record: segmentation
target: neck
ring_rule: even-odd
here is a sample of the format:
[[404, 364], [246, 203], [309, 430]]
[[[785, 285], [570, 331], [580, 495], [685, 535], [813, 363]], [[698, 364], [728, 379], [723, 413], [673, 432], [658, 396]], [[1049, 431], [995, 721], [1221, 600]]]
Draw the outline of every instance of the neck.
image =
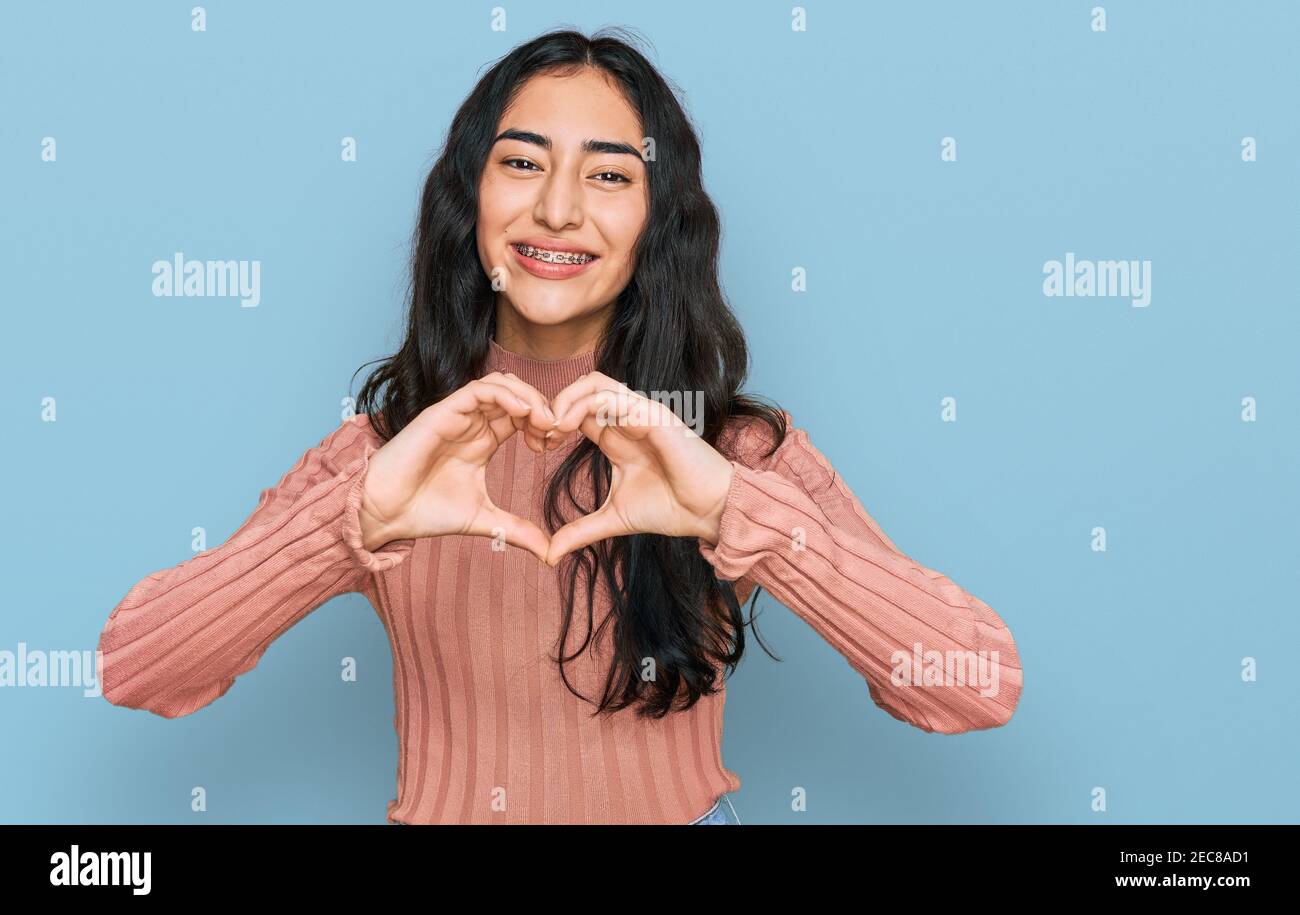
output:
[[612, 309], [607, 307], [556, 325], [542, 325], [528, 321], [511, 305], [499, 296], [496, 303], [496, 325], [495, 340], [504, 349], [531, 359], [546, 361], [558, 361], [593, 353], [598, 344]]
[[582, 376], [596, 370], [596, 362], [594, 350], [560, 359], [540, 359], [506, 348], [494, 339], [489, 341], [489, 352], [487, 357], [485, 374], [497, 371], [513, 374], [536, 389], [549, 401]]

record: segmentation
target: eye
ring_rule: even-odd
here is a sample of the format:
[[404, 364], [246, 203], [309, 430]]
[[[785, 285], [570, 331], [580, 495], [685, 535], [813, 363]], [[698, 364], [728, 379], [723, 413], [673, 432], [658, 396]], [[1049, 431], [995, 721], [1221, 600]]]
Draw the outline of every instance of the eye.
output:
[[609, 171], [605, 171], [597, 174], [595, 177], [599, 177], [602, 175], [611, 175], [618, 180], [611, 182], [601, 182], [604, 183], [630, 183], [630, 179], [620, 173]]
[[[503, 164], [511, 165], [511, 163], [518, 162], [531, 167], [532, 170], [541, 170], [528, 160], [517, 157], [512, 157], [505, 160]], [[523, 170], [531, 170], [529, 169], [520, 169]]]

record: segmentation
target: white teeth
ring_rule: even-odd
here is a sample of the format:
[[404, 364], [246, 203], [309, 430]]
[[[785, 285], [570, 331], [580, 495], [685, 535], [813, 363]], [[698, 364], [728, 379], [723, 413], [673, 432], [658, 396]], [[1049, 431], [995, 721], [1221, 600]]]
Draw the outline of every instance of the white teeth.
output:
[[526, 245], [514, 245], [515, 249], [526, 256], [543, 262], [567, 264], [583, 264], [595, 259], [592, 255], [564, 252], [551, 251]]

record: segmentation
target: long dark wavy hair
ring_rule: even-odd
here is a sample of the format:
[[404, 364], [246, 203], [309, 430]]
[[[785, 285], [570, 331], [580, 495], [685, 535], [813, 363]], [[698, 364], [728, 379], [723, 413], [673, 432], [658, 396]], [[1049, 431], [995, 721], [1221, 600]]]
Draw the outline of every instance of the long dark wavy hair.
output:
[[[388, 441], [425, 408], [480, 376], [495, 330], [495, 293], [478, 257], [476, 243], [477, 189], [501, 116], [526, 80], [537, 75], [568, 75], [587, 67], [604, 72], [622, 91], [658, 150], [647, 162], [649, 201], [648, 221], [636, 247], [634, 273], [618, 298], [595, 354], [597, 370], [637, 391], [703, 391], [703, 439], [727, 457], [728, 422], [740, 416], [765, 425], [770, 435], [768, 456], [786, 436], [786, 420], [780, 408], [740, 394], [749, 356], [742, 329], [727, 304], [718, 281], [720, 217], [702, 185], [700, 147], [693, 128], [670, 86], [621, 28], [610, 27], [589, 36], [569, 29], [548, 32], [508, 52], [480, 79], [454, 116], [446, 141], [425, 182], [412, 246], [407, 333], [401, 348], [370, 374], [357, 397], [358, 411], [367, 412], [381, 441]], [[718, 691], [743, 656], [745, 622], [731, 583], [718, 579], [693, 538], [640, 534], [601, 541], [568, 555], [561, 567], [565, 608], [556, 660], [567, 688], [581, 697], [564, 674], [564, 664], [585, 650], [593, 637], [595, 583], [599, 574], [612, 600], [601, 630], [613, 620], [613, 657], [596, 714], [638, 705], [640, 715], [660, 717]], [[551, 534], [570, 518], [559, 510], [562, 496], [582, 514], [594, 512], [604, 501], [612, 478], [609, 460], [584, 436], [547, 483], [545, 521]], [[584, 574], [588, 634], [573, 654], [565, 655], [579, 570]], [[591, 480], [592, 504], [582, 505], [572, 486], [581, 472]], [[644, 661], [656, 664], [653, 679], [640, 676]], [[760, 589], [754, 588], [749, 625]]]

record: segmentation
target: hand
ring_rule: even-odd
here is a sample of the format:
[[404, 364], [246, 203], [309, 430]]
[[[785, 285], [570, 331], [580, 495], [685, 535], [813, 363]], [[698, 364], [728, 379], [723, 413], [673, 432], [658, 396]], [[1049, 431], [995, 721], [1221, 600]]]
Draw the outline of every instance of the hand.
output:
[[592, 372], [565, 388], [552, 401], [556, 433], [547, 445], [555, 448], [566, 434], [576, 429], [595, 443], [612, 464], [610, 491], [603, 505], [593, 513], [568, 523], [553, 534], [545, 562], [553, 566], [566, 554], [606, 538], [641, 533], [697, 537], [716, 544], [720, 521], [732, 481], [733, 465], [689, 427], [667, 406], [639, 395], [600, 372]]
[[495, 372], [466, 385], [422, 411], [395, 436], [371, 455], [359, 513], [366, 549], [375, 549], [391, 540], [455, 534], [491, 537], [502, 535], [506, 543], [529, 550], [545, 562], [550, 540], [537, 525], [494, 506], [486, 491], [486, 466], [500, 445], [517, 432], [523, 432], [529, 448], [544, 454], [547, 434], [552, 430], [554, 417], [541, 393], [510, 373]]

